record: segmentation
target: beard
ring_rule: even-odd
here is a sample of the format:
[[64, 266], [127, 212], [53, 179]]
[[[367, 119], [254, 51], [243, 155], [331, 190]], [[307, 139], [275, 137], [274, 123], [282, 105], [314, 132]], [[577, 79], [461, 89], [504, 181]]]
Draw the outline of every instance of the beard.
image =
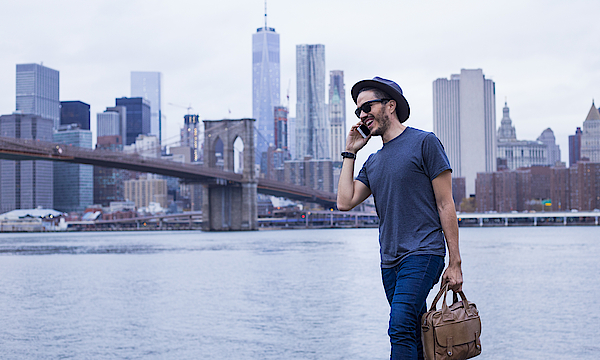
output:
[[382, 136], [388, 129], [390, 124], [390, 120], [388, 115], [382, 110], [375, 116], [374, 117], [374, 121], [377, 125], [377, 128], [372, 131], [371, 134], [373, 136]]

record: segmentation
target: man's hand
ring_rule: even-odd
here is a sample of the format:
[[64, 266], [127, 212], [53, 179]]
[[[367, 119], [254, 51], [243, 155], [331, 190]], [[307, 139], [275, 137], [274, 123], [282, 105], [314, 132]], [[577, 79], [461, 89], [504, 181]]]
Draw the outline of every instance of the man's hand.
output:
[[456, 292], [462, 291], [462, 286], [463, 282], [461, 266], [459, 263], [455, 265], [449, 265], [443, 274], [442, 279], [442, 286], [448, 283], [450, 289]]
[[352, 126], [348, 134], [346, 142], [346, 150], [355, 154], [366, 145], [369, 140], [371, 136], [366, 137], [368, 138], [363, 138], [360, 134], [356, 129], [363, 123], [360, 121]]

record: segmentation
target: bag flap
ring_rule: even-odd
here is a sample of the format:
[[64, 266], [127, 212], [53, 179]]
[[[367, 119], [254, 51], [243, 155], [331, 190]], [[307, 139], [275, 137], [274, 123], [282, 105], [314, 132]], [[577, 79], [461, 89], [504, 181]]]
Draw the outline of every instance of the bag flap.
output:
[[475, 341], [477, 337], [481, 334], [481, 325], [480, 318], [476, 317], [460, 322], [454, 322], [435, 327], [435, 333], [436, 341], [440, 346], [445, 347], [447, 346], [447, 339], [451, 336], [453, 345], [460, 345]]

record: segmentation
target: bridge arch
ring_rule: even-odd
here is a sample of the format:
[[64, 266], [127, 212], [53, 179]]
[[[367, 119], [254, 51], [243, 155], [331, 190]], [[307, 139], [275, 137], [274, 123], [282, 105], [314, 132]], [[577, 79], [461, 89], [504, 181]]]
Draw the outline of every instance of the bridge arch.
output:
[[257, 230], [257, 210], [256, 206], [257, 190], [257, 182], [254, 169], [255, 156], [254, 151], [254, 119], [243, 119], [235, 120], [225, 119], [217, 121], [204, 120], [204, 133], [205, 139], [204, 158], [209, 160], [206, 164], [210, 167], [218, 167], [225, 171], [242, 174], [242, 183], [234, 183], [218, 180], [213, 183], [205, 183], [203, 190], [203, 214], [209, 214], [203, 218], [203, 230]]
[[244, 143], [241, 137], [237, 136], [239, 137], [236, 137], [233, 143], [234, 155], [234, 164], [233, 168], [235, 173], [243, 173], [244, 165], [243, 159], [244, 153]]

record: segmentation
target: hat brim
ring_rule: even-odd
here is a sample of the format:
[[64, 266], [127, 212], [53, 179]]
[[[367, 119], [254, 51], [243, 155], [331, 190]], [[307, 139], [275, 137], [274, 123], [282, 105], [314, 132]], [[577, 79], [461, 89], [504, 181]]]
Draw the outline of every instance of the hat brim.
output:
[[410, 108], [408, 103], [404, 96], [391, 86], [375, 80], [363, 80], [358, 82], [353, 86], [351, 90], [351, 94], [355, 103], [357, 102], [358, 95], [363, 88], [372, 87], [376, 88], [385, 92], [390, 95], [392, 99], [396, 101], [396, 113], [400, 122], [402, 123], [406, 121], [409, 117], [410, 113]]

